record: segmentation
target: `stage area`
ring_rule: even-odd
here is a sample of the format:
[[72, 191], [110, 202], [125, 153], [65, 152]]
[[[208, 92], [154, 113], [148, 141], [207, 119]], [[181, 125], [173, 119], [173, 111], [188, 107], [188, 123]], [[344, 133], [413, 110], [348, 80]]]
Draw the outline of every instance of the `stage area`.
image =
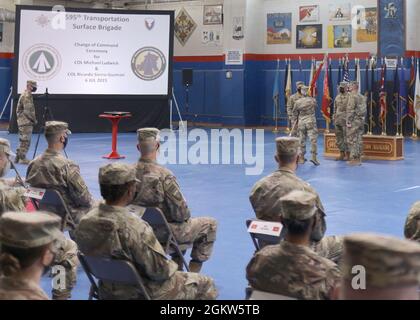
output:
[[[317, 168], [308, 162], [298, 169], [298, 175], [312, 184], [319, 193], [327, 213], [327, 234], [344, 234], [356, 231], [370, 231], [384, 233], [402, 237], [405, 218], [412, 203], [420, 199], [420, 142], [405, 139], [405, 160], [392, 162], [376, 161], [365, 162], [361, 167], [349, 167], [344, 163], [326, 159], [320, 154], [321, 165]], [[264, 161], [265, 165], [263, 174], [256, 176], [245, 176], [245, 165], [168, 165], [178, 178], [179, 183], [194, 216], [211, 215], [220, 222], [213, 255], [203, 268], [203, 273], [214, 278], [219, 291], [219, 299], [243, 299], [246, 285], [245, 268], [253, 253], [253, 245], [245, 227], [245, 219], [254, 216], [248, 197], [250, 191], [254, 183], [265, 175], [277, 169], [274, 160], [275, 145], [273, 132], [265, 131], [264, 148]], [[100, 157], [110, 152], [111, 134], [72, 134], [67, 149], [68, 156], [80, 165], [81, 172], [91, 192], [96, 199], [100, 198], [97, 175], [99, 167], [109, 161]], [[136, 136], [133, 132], [119, 135], [119, 152], [127, 157], [124, 161], [134, 164], [139, 156], [136, 147]], [[73, 299], [87, 299], [89, 286], [88, 281], [81, 267], [78, 272], [78, 285], [73, 291]], [[17, 135], [1, 132], [0, 137], [10, 139], [13, 151], [17, 145]], [[45, 291], [50, 294], [50, 279], [44, 278], [42, 284]], [[323, 135], [318, 137], [318, 150], [323, 151]], [[32, 156], [36, 139], [35, 134], [27, 157]], [[42, 136], [38, 153], [46, 148], [45, 140]], [[18, 169], [23, 176], [26, 171], [26, 166], [18, 165]], [[14, 176], [14, 172], [10, 172], [9, 176]]]

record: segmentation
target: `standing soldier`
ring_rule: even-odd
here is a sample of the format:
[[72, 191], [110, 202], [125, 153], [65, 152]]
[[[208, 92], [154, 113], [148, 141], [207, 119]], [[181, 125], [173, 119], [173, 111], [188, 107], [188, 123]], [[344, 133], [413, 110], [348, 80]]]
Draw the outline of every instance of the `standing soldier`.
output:
[[35, 109], [33, 101], [32, 92], [35, 92], [37, 88], [37, 84], [35, 81], [29, 80], [25, 91], [19, 98], [16, 111], [20, 145], [17, 149], [15, 163], [29, 164], [29, 160], [25, 157], [29, 149], [32, 135], [33, 128], [37, 123], [35, 112]]
[[301, 151], [301, 155], [299, 161], [302, 165], [306, 161], [305, 157], [306, 149], [306, 142], [308, 135], [311, 142], [311, 151], [312, 157], [310, 161], [317, 166], [320, 164], [317, 158], [317, 140], [318, 132], [315, 111], [317, 107], [317, 103], [315, 98], [308, 96], [309, 87], [302, 85], [301, 88], [302, 98], [295, 102], [295, 106], [293, 110], [293, 119], [297, 119], [298, 123], [298, 134], [300, 141]]
[[364, 126], [367, 109], [366, 98], [358, 92], [359, 84], [356, 80], [351, 83], [351, 92], [349, 95], [349, 99], [346, 112], [347, 138], [347, 142], [350, 153], [348, 164], [352, 166], [357, 166], [361, 165], [361, 158], [363, 150], [363, 143], [362, 139], [364, 130]]
[[302, 98], [301, 89], [305, 82], [299, 81], [296, 84], [297, 92], [289, 97], [287, 104], [287, 112], [291, 127], [291, 136], [297, 136], [297, 129], [295, 125], [297, 119], [293, 119], [293, 110], [295, 106], [296, 101]]
[[340, 156], [336, 160], [338, 161], [349, 160], [349, 154], [348, 147], [346, 139], [346, 113], [349, 97], [347, 90], [348, 82], [341, 82], [339, 86], [339, 93], [335, 99], [334, 104], [334, 112], [333, 119], [335, 127], [335, 131], [337, 146], [340, 152]]

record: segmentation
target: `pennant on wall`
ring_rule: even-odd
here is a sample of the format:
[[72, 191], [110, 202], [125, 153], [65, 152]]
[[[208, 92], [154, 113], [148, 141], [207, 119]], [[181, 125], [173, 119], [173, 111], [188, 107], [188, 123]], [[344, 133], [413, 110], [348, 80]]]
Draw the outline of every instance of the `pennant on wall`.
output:
[[405, 28], [405, 0], [378, 0], [379, 29], [378, 46], [378, 51], [380, 56], [404, 56], [406, 51], [405, 44], [406, 33]]

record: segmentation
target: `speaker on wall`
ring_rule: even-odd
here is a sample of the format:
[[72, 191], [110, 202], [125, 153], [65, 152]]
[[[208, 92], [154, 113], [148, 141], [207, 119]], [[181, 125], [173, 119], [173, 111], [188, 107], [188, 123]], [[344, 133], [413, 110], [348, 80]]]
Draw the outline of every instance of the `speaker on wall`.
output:
[[193, 69], [183, 69], [182, 71], [182, 75], [183, 85], [186, 86], [191, 86], [193, 83]]

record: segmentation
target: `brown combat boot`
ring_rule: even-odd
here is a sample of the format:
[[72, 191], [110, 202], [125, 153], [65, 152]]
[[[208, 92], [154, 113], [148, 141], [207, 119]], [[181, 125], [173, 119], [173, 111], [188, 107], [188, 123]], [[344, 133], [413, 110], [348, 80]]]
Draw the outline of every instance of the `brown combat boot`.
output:
[[361, 160], [358, 158], [354, 158], [356, 159], [353, 159], [347, 162], [348, 165], [351, 166], [360, 166], [361, 164]]
[[340, 152], [340, 156], [335, 159], [337, 161], [344, 161], [345, 157], [345, 152]]
[[349, 161], [350, 159], [350, 152], [346, 152], [345, 155], [344, 161]]
[[190, 272], [199, 273], [202, 267], [202, 262], [191, 260], [189, 264], [189, 270]]
[[22, 164], [27, 165], [30, 163], [30, 160], [29, 160], [25, 157], [22, 158], [21, 157], [18, 163]]
[[317, 158], [317, 155], [316, 154], [312, 154], [312, 157], [310, 161], [316, 166], [319, 166], [320, 164], [320, 163]]

